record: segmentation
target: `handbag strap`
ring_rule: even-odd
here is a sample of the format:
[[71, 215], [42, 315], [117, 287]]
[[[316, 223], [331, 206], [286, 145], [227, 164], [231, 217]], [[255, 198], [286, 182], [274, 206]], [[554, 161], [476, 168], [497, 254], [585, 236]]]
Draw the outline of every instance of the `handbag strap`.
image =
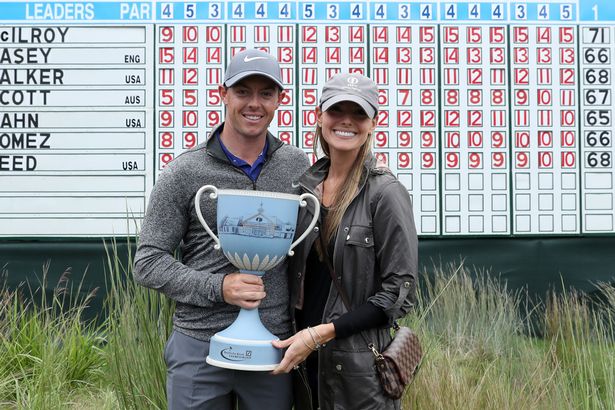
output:
[[[335, 272], [335, 270], [330, 260], [328, 253], [328, 249], [325, 244], [321, 233], [319, 237], [320, 244], [322, 251], [329, 273], [334, 284], [338, 292], [347, 311], [350, 312], [351, 310], [349, 300], [347, 295], [343, 289], [341, 284]], [[360, 333], [366, 344], [374, 354], [377, 360], [384, 359], [380, 352], [376, 348], [374, 343], [369, 342], [365, 336], [362, 331]], [[399, 329], [399, 325], [395, 321], [393, 327], [396, 331]]]

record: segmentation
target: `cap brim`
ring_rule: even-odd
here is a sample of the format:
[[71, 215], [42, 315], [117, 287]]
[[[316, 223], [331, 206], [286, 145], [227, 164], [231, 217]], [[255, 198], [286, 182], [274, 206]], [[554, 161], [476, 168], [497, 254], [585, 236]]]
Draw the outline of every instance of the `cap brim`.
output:
[[369, 118], [374, 118], [376, 113], [376, 109], [368, 102], [364, 99], [356, 95], [348, 94], [340, 94], [330, 98], [321, 104], [321, 108], [323, 112], [326, 111], [333, 105], [340, 102], [347, 101], [353, 102], [359, 105], [365, 112]]
[[266, 73], [259, 71], [245, 71], [235, 75], [235, 76], [231, 77], [224, 82], [224, 86], [231, 87], [238, 82], [247, 77], [252, 76], [260, 76], [265, 77], [271, 80], [283, 90], [285, 88], [283, 84], [276, 78]]

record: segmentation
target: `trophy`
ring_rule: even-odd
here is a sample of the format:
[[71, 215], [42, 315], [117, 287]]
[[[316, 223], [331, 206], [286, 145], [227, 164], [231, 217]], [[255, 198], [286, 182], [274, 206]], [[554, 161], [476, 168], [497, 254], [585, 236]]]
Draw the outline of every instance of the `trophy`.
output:
[[[308, 193], [297, 195], [274, 192], [218, 189], [212, 185], [205, 185], [198, 190], [195, 199], [195, 208], [199, 220], [207, 232], [215, 241], [214, 249], [221, 249], [226, 257], [240, 272], [261, 276], [268, 270], [273, 268], [288, 256], [293, 256], [293, 248], [305, 238], [316, 224], [319, 214], [320, 206], [316, 197]], [[205, 361], [214, 366], [238, 370], [261, 371], [273, 370], [282, 359], [282, 351], [272, 346], [271, 341], [279, 339], [266, 329], [260, 320], [257, 308], [253, 309], [241, 308], [238, 317], [229, 327], [217, 333], [211, 338], [209, 353]], [[200, 207], [201, 194], [210, 190], [209, 198], [217, 200], [217, 230], [219, 238], [214, 234], [204, 219]], [[307, 205], [306, 199], [312, 200], [315, 206], [314, 216], [305, 232], [293, 242], [297, 221], [298, 209]]]

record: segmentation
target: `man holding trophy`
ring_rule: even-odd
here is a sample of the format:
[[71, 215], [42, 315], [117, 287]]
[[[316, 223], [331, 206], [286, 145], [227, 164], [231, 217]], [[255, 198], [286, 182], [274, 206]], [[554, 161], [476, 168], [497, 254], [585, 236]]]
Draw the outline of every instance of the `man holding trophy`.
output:
[[[216, 226], [216, 201], [204, 195], [197, 213], [194, 196], [202, 186], [208, 184], [226, 190], [268, 191], [289, 194], [298, 194], [298, 184], [293, 184], [309, 166], [308, 158], [300, 149], [283, 143], [268, 132], [268, 127], [283, 97], [283, 86], [279, 65], [275, 58], [261, 50], [249, 49], [236, 54], [229, 63], [219, 92], [226, 108], [225, 121], [213, 130], [207, 141], [180, 155], [165, 168], [153, 189], [141, 231], [135, 260], [134, 277], [139, 284], [160, 291], [175, 301], [174, 328], [165, 348], [164, 356], [167, 366], [167, 394], [169, 409], [233, 409], [237, 403], [239, 409], [289, 409], [292, 405], [291, 375], [273, 375], [268, 371], [244, 371], [232, 366], [220, 367], [206, 363], [212, 337], [233, 323], [240, 308], [251, 310], [258, 307], [261, 321], [268, 331], [282, 340], [292, 335], [289, 307], [288, 281], [285, 261], [267, 270], [263, 276], [239, 272], [219, 248], [217, 240], [205, 231], [199, 217], [210, 226]], [[247, 229], [242, 222], [235, 221], [227, 229]], [[182, 259], [177, 261], [173, 255], [178, 248]], [[231, 351], [227, 356], [231, 362], [238, 354]]]

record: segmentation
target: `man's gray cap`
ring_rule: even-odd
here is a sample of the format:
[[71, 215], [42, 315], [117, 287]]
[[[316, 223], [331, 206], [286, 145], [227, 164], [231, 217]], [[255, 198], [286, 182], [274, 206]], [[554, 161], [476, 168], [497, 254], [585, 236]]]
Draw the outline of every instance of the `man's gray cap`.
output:
[[224, 80], [224, 86], [230, 87], [246, 77], [254, 75], [259, 75], [264, 76], [272, 80], [283, 90], [284, 86], [281, 76], [281, 70], [278, 62], [275, 57], [263, 51], [256, 49], [247, 49], [236, 54], [231, 60], [226, 69]]
[[329, 79], [324, 85], [320, 101], [320, 105], [323, 112], [328, 110], [331, 106], [339, 102], [346, 101], [350, 101], [359, 105], [370, 118], [374, 118], [377, 113], [379, 108], [378, 97], [378, 89], [375, 83], [369, 78], [357, 73], [338, 73]]

